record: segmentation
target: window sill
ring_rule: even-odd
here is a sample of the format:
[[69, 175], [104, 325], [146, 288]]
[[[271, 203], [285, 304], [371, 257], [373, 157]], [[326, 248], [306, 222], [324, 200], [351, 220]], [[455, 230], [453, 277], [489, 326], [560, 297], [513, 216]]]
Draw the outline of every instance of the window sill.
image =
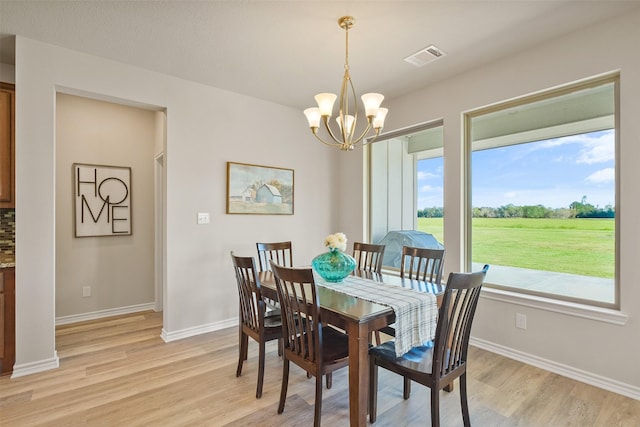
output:
[[625, 325], [628, 320], [628, 315], [618, 310], [604, 308], [558, 300], [520, 293], [487, 287], [483, 287], [481, 298], [483, 298], [530, 307], [553, 312], [619, 325]]

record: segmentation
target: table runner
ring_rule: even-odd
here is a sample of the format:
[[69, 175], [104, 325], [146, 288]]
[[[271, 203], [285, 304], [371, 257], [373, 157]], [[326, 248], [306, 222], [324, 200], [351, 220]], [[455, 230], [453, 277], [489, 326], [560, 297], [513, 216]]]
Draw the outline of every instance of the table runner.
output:
[[426, 342], [432, 340], [435, 336], [438, 313], [438, 309], [435, 294], [421, 292], [399, 286], [391, 285], [364, 278], [349, 275], [343, 282], [335, 283], [327, 282], [317, 275], [315, 279], [317, 284], [347, 295], [390, 307], [394, 310], [396, 318], [395, 325], [395, 350], [398, 358], [414, 347], [422, 345]]

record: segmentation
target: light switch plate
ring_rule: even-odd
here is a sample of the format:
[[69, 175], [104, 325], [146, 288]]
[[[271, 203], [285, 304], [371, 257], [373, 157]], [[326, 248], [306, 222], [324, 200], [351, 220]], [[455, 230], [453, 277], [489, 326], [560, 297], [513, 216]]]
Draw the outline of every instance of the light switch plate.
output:
[[209, 224], [210, 220], [209, 217], [209, 213], [198, 213], [197, 216], [197, 223], [200, 224]]

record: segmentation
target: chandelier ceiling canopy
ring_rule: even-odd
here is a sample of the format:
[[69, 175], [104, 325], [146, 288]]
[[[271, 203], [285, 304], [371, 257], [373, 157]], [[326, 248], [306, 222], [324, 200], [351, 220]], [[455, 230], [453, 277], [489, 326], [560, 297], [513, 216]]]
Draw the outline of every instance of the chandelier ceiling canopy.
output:
[[[368, 93], [361, 96], [367, 122], [366, 126], [358, 135], [357, 130], [358, 109], [357, 98], [351, 78], [349, 68], [348, 34], [356, 20], [350, 16], [343, 16], [338, 21], [339, 26], [345, 30], [345, 71], [339, 97], [339, 113], [336, 118], [337, 128], [332, 128], [330, 121], [333, 111], [333, 107], [338, 96], [332, 93], [319, 93], [315, 97], [318, 106], [304, 110], [311, 130], [315, 137], [322, 142], [330, 146], [334, 146], [346, 151], [353, 150], [355, 145], [362, 141], [362, 145], [372, 142], [379, 134], [384, 125], [384, 121], [388, 111], [386, 108], [379, 108], [385, 96], [378, 93]], [[330, 140], [323, 139], [318, 133], [321, 121]], [[371, 129], [373, 129], [374, 134], [365, 140]]]

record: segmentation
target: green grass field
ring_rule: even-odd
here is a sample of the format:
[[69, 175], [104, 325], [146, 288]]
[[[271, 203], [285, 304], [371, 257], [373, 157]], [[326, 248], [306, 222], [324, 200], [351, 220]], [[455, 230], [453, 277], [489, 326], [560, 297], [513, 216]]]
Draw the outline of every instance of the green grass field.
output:
[[[605, 278], [613, 278], [615, 271], [615, 221], [611, 219], [538, 219], [516, 218], [473, 218], [473, 231], [472, 254], [473, 262], [551, 271]], [[418, 229], [434, 235], [439, 241], [443, 241], [442, 230], [443, 218], [418, 218]]]

